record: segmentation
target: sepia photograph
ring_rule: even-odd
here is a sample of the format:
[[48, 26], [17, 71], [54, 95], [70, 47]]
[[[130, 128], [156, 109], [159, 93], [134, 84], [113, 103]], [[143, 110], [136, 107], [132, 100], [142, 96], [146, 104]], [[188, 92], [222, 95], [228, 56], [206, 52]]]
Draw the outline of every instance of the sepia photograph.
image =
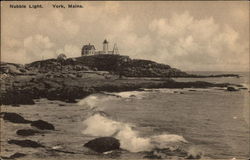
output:
[[110, 159], [143, 160], [160, 159], [183, 160], [189, 159], [212, 160], [250, 160], [250, 109], [249, 38], [249, 1], [23, 1], [1, 1], [0, 105], [0, 160], [14, 159], [21, 160], [102, 160]]

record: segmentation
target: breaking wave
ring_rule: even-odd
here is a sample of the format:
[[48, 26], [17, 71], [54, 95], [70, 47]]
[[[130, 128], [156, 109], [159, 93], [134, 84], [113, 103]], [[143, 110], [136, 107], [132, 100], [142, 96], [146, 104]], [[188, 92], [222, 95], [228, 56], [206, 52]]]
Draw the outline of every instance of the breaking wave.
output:
[[82, 132], [84, 134], [94, 136], [112, 136], [116, 138], [120, 141], [121, 147], [122, 148], [132, 152], [150, 151], [154, 149], [155, 148], [168, 148], [175, 144], [183, 143], [187, 143], [187, 141], [182, 136], [173, 134], [165, 134], [157, 135], [146, 137], [141, 137], [139, 133], [139, 132], [134, 129], [136, 127], [131, 124], [116, 121], [111, 119], [106, 115], [100, 114], [99, 112], [91, 116], [84, 121], [83, 122], [84, 128]]
[[97, 106], [101, 106], [102, 103], [113, 99], [114, 98], [113, 96], [109, 96], [102, 94], [94, 94], [92, 95], [91, 95], [79, 101], [78, 104], [79, 105], [87, 107], [90, 109], [93, 109], [97, 107]]
[[126, 91], [124, 92], [113, 92], [112, 94], [122, 98], [134, 98], [141, 99], [145, 97], [146, 92], [142, 91]]
[[142, 99], [147, 97], [148, 95], [148, 94], [157, 92], [166, 93], [180, 93], [180, 92], [185, 90], [183, 89], [172, 89], [164, 88], [160, 88], [158, 89], [142, 89], [142, 91], [133, 91], [117, 92], [107, 93], [107, 95], [110, 95], [115, 96], [121, 98], [129, 98]]

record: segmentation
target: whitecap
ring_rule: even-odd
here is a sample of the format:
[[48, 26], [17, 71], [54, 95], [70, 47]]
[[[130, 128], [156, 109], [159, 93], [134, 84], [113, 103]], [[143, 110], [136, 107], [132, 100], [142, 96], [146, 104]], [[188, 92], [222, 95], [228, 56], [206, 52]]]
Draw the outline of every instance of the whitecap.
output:
[[83, 99], [78, 102], [78, 105], [87, 107], [91, 109], [93, 109], [99, 106], [101, 106], [102, 103], [110, 100], [113, 98], [114, 98], [114, 97], [106, 95], [98, 94], [92, 94], [94, 95], [87, 96], [87, 97]]
[[95, 114], [84, 121], [83, 124], [85, 128], [82, 132], [84, 134], [95, 136], [110, 136], [117, 132], [122, 126], [123, 125], [119, 122], [114, 121], [103, 116], [98, 113], [96, 114]]
[[170, 144], [175, 143], [187, 143], [187, 141], [181, 136], [173, 134], [164, 134], [145, 137], [141, 137], [139, 132], [135, 130], [134, 131], [135, 126], [127, 123], [120, 122], [113, 120], [106, 116], [99, 113], [97, 113], [87, 118], [84, 122], [83, 120], [84, 129], [82, 133], [87, 135], [103, 137], [104, 136], [112, 136], [116, 138], [120, 141], [121, 147], [122, 148], [132, 152], [150, 151], [154, 149], [155, 148], [166, 148], [170, 147]]
[[173, 134], [163, 134], [159, 135], [153, 136], [151, 138], [151, 143], [155, 145], [154, 146], [155, 148], [159, 148], [163, 149], [164, 148], [168, 148], [175, 144], [184, 143], [188, 143], [184, 138], [184, 137], [179, 135]]

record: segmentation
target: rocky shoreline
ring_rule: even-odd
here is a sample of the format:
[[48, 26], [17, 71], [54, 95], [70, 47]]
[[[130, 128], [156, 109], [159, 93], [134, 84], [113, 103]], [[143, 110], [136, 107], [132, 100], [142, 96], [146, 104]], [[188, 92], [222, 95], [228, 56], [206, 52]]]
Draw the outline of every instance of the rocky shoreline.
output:
[[152, 61], [146, 60], [131, 59], [127, 56], [115, 55], [95, 55], [93, 56], [89, 56], [74, 58], [63, 58], [51, 59], [33, 62], [29, 64], [23, 65], [11, 63], [1, 63], [1, 75], [0, 80], [1, 86], [0, 105], [12, 105], [17, 106], [23, 104], [34, 104], [34, 99], [45, 98], [49, 100], [60, 100], [66, 102], [73, 103], [77, 100], [85, 97], [91, 94], [99, 92], [116, 92], [138, 90], [145, 88], [196, 88], [219, 87], [227, 87], [231, 85], [227, 83], [215, 84], [201, 81], [193, 82], [177, 82], [171, 79], [175, 77], [192, 78], [225, 77], [239, 77], [238, 75], [232, 74], [210, 75], [199, 75], [189, 74], [164, 64], [160, 64]]
[[88, 56], [75, 58], [65, 58], [59, 57], [56, 59], [51, 59], [33, 62], [29, 64], [23, 65], [11, 63], [1, 63], [1, 75], [0, 80], [1, 86], [0, 105], [12, 105], [17, 106], [21, 104], [34, 104], [34, 99], [45, 98], [49, 100], [60, 100], [66, 102], [72, 103], [76, 102], [76, 99], [80, 99], [97, 92], [116, 92], [138, 90], [142, 88], [196, 88], [219, 87], [227, 87], [231, 84], [215, 84], [201, 81], [193, 82], [177, 82], [171, 79], [175, 77], [192, 78], [225, 77], [239, 77], [239, 75], [232, 74], [210, 75], [196, 75], [187, 73], [171, 67], [169, 65], [161, 64], [147, 60], [132, 59], [127, 56], [115, 55], [96, 55], [92, 56]]
[[[195, 78], [222, 77], [240, 77], [237, 75], [213, 75], [209, 76], [191, 75], [166, 65], [144, 60], [133, 60], [118, 56], [104, 58], [103, 56], [91, 57], [81, 57], [77, 59], [68, 59], [62, 60], [58, 59], [54, 59], [35, 62], [27, 65], [22, 65], [10, 63], [1, 64], [1, 74], [0, 81], [1, 85], [0, 100], [0, 105], [4, 105], [1, 109], [0, 118], [4, 120], [0, 121], [5, 131], [3, 145], [5, 146], [3, 159], [28, 158], [29, 156], [39, 158], [49, 157], [56, 158], [60, 156], [64, 158], [67, 157], [71, 159], [78, 158], [89, 158], [90, 154], [95, 160], [96, 157], [111, 158], [119, 158], [122, 152], [126, 153], [127, 151], [120, 148], [120, 141], [112, 137], [91, 137], [87, 138], [83, 136], [79, 129], [83, 119], [87, 117], [89, 111], [77, 105], [78, 100], [86, 97], [92, 94], [109, 92], [113, 92], [134, 91], [143, 91], [148, 89], [169, 88], [177, 89], [190, 88], [190, 91], [196, 91], [192, 88], [204, 88], [219, 87], [224, 90], [231, 91], [237, 91], [244, 86], [225, 83], [211, 83], [203, 81], [187, 82], [178, 82], [172, 79], [172, 77]], [[166, 149], [160, 150], [156, 150], [141, 153], [145, 159], [161, 159], [161, 155], [178, 156], [184, 159], [200, 159], [201, 155], [194, 156], [179, 149], [173, 150]], [[72, 133], [75, 138], [75, 141], [69, 138], [65, 139], [65, 137], [72, 137]], [[7, 146], [16, 148], [10, 151]], [[36, 148], [34, 151], [28, 150]], [[186, 93], [179, 92], [181, 95]], [[46, 102], [41, 103], [42, 99]], [[60, 107], [62, 106], [71, 106], [69, 107]]]
[[220, 87], [227, 87], [231, 85], [227, 83], [216, 84], [202, 81], [190, 82], [177, 82], [171, 79], [166, 78], [158, 79], [145, 79], [137, 78], [131, 79], [125, 78], [107, 79], [103, 76], [98, 75], [95, 73], [91, 73], [91, 77], [84, 78], [74, 77], [59, 77], [49, 78], [45, 75], [35, 76], [16, 76], [11, 78], [7, 78], [0, 83], [2, 84], [1, 91], [1, 105], [12, 105], [16, 106], [22, 104], [34, 104], [34, 99], [46, 98], [49, 100], [58, 100], [71, 103], [75, 103], [77, 99], [81, 99], [91, 94], [101, 92], [117, 92], [139, 90], [143, 88], [197, 88]]

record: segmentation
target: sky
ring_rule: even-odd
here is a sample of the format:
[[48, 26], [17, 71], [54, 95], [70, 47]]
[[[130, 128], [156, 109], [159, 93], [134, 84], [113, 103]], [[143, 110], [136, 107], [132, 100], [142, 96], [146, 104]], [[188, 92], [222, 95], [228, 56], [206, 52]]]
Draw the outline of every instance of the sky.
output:
[[[245, 1], [159, 1], [144, 1], [130, 2], [115, 1], [103, 2], [99, 1], [93, 2], [89, 1], [85, 2], [17, 2], [1, 2], [1, 61], [19, 63], [23, 64], [43, 59], [52, 58], [56, 58], [59, 54], [63, 53], [68, 57], [77, 57], [81, 55], [81, 50], [82, 46], [89, 43], [94, 44], [97, 50], [102, 50], [102, 42], [106, 37], [109, 42], [109, 47], [111, 51], [115, 42], [116, 43], [120, 54], [130, 56], [131, 58], [152, 60], [161, 63], [168, 64], [172, 67], [187, 71], [249, 71], [249, 2]], [[44, 8], [38, 9], [14, 9], [9, 7], [10, 4], [42, 4]], [[81, 4], [84, 8], [73, 9], [67, 8], [67, 4]], [[54, 4], [63, 4], [66, 8], [56, 9], [51, 6]]]

